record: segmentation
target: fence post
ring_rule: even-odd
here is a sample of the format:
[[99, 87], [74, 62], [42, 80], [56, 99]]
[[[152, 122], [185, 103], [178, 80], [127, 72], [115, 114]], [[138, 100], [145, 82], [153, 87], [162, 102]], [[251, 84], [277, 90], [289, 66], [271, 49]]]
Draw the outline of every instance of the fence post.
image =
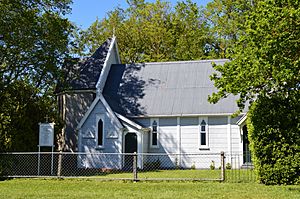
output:
[[58, 158], [58, 163], [57, 176], [60, 177], [61, 177], [62, 163], [62, 151], [60, 150]]
[[222, 182], [225, 181], [225, 155], [223, 150], [221, 153], [221, 180]]
[[135, 182], [138, 181], [137, 168], [137, 154], [138, 153], [134, 152], [133, 157], [133, 179]]

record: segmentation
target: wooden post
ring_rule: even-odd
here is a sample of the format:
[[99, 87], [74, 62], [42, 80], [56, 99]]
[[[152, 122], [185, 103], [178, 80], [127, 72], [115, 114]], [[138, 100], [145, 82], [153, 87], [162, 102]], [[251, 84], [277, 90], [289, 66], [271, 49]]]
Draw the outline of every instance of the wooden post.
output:
[[133, 157], [133, 179], [135, 182], [138, 181], [137, 168], [137, 154], [138, 153], [134, 152]]
[[60, 150], [58, 158], [58, 164], [57, 175], [59, 179], [61, 177], [62, 163], [62, 151]]
[[221, 181], [224, 182], [225, 180], [225, 155], [223, 151], [221, 153]]

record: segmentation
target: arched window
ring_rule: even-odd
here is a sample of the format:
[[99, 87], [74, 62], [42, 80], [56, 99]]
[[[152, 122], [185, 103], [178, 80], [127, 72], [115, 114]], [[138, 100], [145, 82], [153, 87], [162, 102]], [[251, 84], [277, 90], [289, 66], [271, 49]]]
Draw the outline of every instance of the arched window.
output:
[[155, 146], [154, 147], [158, 146], [158, 135], [157, 126], [157, 122], [154, 120], [152, 124], [152, 128], [151, 141], [151, 146]]
[[104, 138], [103, 134], [104, 130], [103, 129], [103, 123], [102, 119], [99, 119], [98, 124], [98, 130], [97, 128], [98, 132], [98, 135], [97, 133], [98, 137], [98, 140], [97, 141], [99, 146], [103, 146], [103, 136]]
[[206, 123], [203, 119], [200, 125], [200, 145], [201, 147], [206, 146], [207, 146], [207, 136]]

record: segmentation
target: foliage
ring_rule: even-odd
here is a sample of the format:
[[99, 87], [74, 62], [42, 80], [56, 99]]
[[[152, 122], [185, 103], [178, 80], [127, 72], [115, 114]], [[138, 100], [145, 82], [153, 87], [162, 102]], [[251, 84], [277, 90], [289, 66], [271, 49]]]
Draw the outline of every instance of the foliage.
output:
[[254, 155], [254, 165], [259, 178], [259, 181], [265, 184], [291, 184], [300, 183], [300, 105], [300, 94], [295, 96], [286, 98], [277, 97], [273, 97], [270, 99], [266, 97], [258, 99], [253, 105], [248, 114], [251, 119], [248, 125], [249, 129], [250, 144], [251, 150]]
[[220, 99], [226, 97], [230, 94], [239, 95], [240, 99], [237, 103], [242, 109], [246, 101], [252, 101], [262, 95], [272, 97], [272, 95], [287, 95], [291, 92], [299, 92], [300, 74], [299, 76], [300, 66], [299, 64], [300, 58], [299, 54], [300, 50], [299, 39], [300, 31], [299, 27], [300, 19], [300, 10], [299, 2], [283, 1], [280, 3], [274, 0], [268, 1], [257, 1], [252, 6], [251, 10], [245, 13], [245, 22], [239, 25], [244, 26], [244, 34], [240, 35], [230, 54], [231, 62], [224, 63], [224, 66], [214, 66], [218, 72], [211, 77], [219, 91], [210, 96], [210, 101], [215, 103]]
[[195, 170], [196, 168], [195, 161], [191, 166], [191, 170]]
[[213, 161], [211, 161], [210, 168], [211, 170], [215, 170], [215, 162]]
[[143, 0], [127, 0], [129, 7], [126, 9], [117, 8], [109, 13], [105, 19], [101, 20], [97, 20], [85, 31], [81, 31], [78, 37], [78, 48], [73, 50], [76, 54], [87, 55], [92, 53], [99, 47], [101, 43], [114, 34], [117, 38], [121, 57], [124, 63], [139, 62], [182, 60], [187, 60], [202, 59], [209, 56], [211, 49], [206, 48], [211, 38], [208, 31], [208, 25], [204, 19], [202, 10], [196, 4], [189, 0], [178, 2], [174, 9], [171, 8], [170, 3], [159, 0], [153, 3], [147, 3]]
[[228, 171], [229, 170], [233, 168], [232, 167], [230, 163], [227, 163], [225, 167]]
[[[241, 12], [243, 21], [236, 24], [239, 30], [236, 42], [229, 51], [226, 52], [231, 61], [226, 63], [222, 66], [218, 65], [214, 66], [218, 73], [213, 74], [211, 77], [219, 91], [213, 94], [209, 97], [209, 101], [215, 103], [222, 98], [225, 98], [231, 94], [240, 96], [237, 103], [241, 110], [243, 109], [248, 102], [252, 105], [248, 118], [251, 122], [250, 129], [251, 144], [257, 171], [260, 181], [267, 184], [289, 184], [296, 183], [300, 180], [295, 176], [299, 175], [299, 147], [300, 143], [299, 138], [300, 131], [299, 126], [299, 114], [300, 58], [299, 54], [300, 50], [299, 40], [300, 32], [300, 1], [282, 0], [284, 1], [271, 0], [265, 1], [260, 0], [256, 1], [249, 1], [251, 6], [244, 12]], [[238, 10], [243, 4], [237, 0], [233, 10]], [[220, 1], [221, 5], [226, 7], [229, 1]], [[228, 26], [227, 21], [223, 27]]]
[[2, 122], [0, 124], [0, 151], [36, 151], [38, 143], [38, 136], [39, 128], [38, 123], [44, 121], [47, 114], [51, 118], [56, 118], [57, 116], [55, 112], [55, 103], [51, 97], [46, 95], [37, 95], [38, 92], [36, 88], [29, 84], [24, 81], [15, 81], [7, 86], [5, 90], [0, 97], [1, 102], [0, 107], [1, 113], [0, 117]]
[[215, 0], [208, 3], [204, 12], [204, 15], [210, 27], [209, 31], [211, 35], [212, 40], [210, 44], [210, 48], [214, 49], [213, 54], [214, 58], [230, 58], [230, 53], [231, 49], [238, 40], [238, 39], [244, 32], [245, 27], [243, 26], [247, 15], [247, 11], [251, 8], [251, 1], [239, 0]]
[[6, 150], [20, 151], [36, 150], [37, 143], [38, 123], [44, 121], [44, 117], [48, 114], [52, 118], [56, 115], [54, 107], [55, 98], [51, 97], [53, 93], [53, 88], [57, 80], [60, 76], [59, 67], [68, 54], [68, 50], [70, 35], [72, 31], [72, 26], [68, 20], [61, 17], [70, 11], [69, 0], [58, 1], [54, 0], [26, 0], [22, 1], [16, 0], [2, 0], [0, 3], [0, 33], [2, 36], [0, 46], [0, 98], [1, 102], [0, 107], [0, 151], [8, 151]]

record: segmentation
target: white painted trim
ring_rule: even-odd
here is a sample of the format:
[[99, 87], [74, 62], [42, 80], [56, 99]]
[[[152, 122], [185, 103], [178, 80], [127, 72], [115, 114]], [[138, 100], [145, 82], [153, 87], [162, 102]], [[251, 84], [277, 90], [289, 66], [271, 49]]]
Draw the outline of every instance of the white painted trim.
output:
[[181, 130], [180, 121], [180, 117], [177, 117], [177, 146], [178, 148], [177, 153], [180, 154], [181, 152]]
[[[105, 143], [105, 138], [106, 136], [105, 131], [106, 133], [105, 117], [104, 113], [100, 114], [96, 114], [96, 118], [95, 125], [96, 123], [95, 136], [95, 140], [97, 144], [96, 150], [97, 149], [104, 149]], [[103, 132], [102, 137], [102, 145], [98, 145], [98, 123], [101, 118], [103, 125], [102, 134]]]
[[[160, 62], [147, 62], [146, 64], [160, 64], [158, 65], [165, 64], [176, 64], [191, 63], [210, 63], [214, 62], [215, 63], [222, 62], [231, 61], [228, 59], [214, 59], [210, 60], [200, 60], [184, 61], [176, 61]], [[146, 63], [142, 63], [144, 64]]]
[[232, 164], [231, 160], [232, 148], [232, 142], [231, 138], [232, 139], [231, 124], [231, 118], [229, 115], [227, 118], [227, 140], [228, 144], [227, 149], [229, 156], [227, 161], [231, 164]]
[[96, 97], [95, 99], [88, 110], [85, 114], [83, 118], [81, 120], [77, 127], [78, 130], [82, 127], [85, 122], [99, 101], [101, 101], [105, 107], [110, 116], [116, 123], [118, 128], [123, 128], [122, 124], [120, 122], [104, 98], [102, 94], [101, 94], [97, 96]]
[[177, 161], [178, 165], [174, 165], [180, 167], [181, 167], [181, 128], [180, 121], [180, 117], [177, 117], [177, 142], [178, 146], [177, 146], [178, 148], [177, 153], [179, 154], [178, 157]]
[[[160, 131], [159, 124], [159, 118], [151, 118], [150, 121], [150, 126], [151, 130], [150, 135], [150, 148], [159, 148], [159, 143], [160, 145], [159, 138]], [[157, 123], [157, 145], [152, 145], [152, 124], [155, 120]]]
[[[135, 116], [131, 116], [131, 118], [152, 118], [156, 117], [154, 118], [163, 117], [197, 117], [214, 116], [230, 116], [234, 114], [232, 113], [215, 113], [211, 114], [182, 114], [166, 115], [143, 115]], [[241, 113], [244, 114], [246, 113]]]
[[117, 38], [115, 36], [112, 38], [115, 38], [115, 47], [117, 56], [118, 64], [121, 64], [121, 59], [120, 58], [118, 46], [117, 42]]
[[108, 64], [109, 59], [111, 55], [111, 51], [112, 52], [115, 41], [115, 37], [113, 37], [108, 52], [106, 56], [106, 58], [104, 62], [100, 76], [97, 82], [96, 86], [97, 92], [99, 88], [99, 92], [100, 94], [102, 90], [103, 89], [99, 87], [103, 84], [104, 84], [106, 79], [105, 76], [106, 70], [108, 73], [107, 69], [108, 70], [110, 66]]
[[102, 94], [100, 94], [99, 97], [101, 101], [105, 107], [110, 116], [115, 122], [116, 123], [118, 128], [123, 128], [123, 126], [118, 119], [112, 110], [109, 105], [106, 101]]
[[235, 123], [239, 126], [240, 126], [244, 124], [246, 122], [247, 118], [247, 114], [245, 114]]
[[99, 95], [98, 97], [97, 95], [96, 97], [92, 103], [88, 110], [85, 114], [83, 118], [82, 118], [80, 122], [77, 126], [77, 129], [80, 130], [80, 129], [83, 125], [87, 119], [89, 115], [90, 115], [92, 111], [95, 107], [100, 99]]
[[[62, 105], [61, 103], [61, 107], [62, 115], [61, 116], [63, 121], [65, 122], [66, 120], [66, 97], [64, 93], [61, 97], [62, 98], [61, 101]], [[59, 146], [63, 147], [59, 149], [62, 150], [66, 147], [66, 132], [65, 134], [66, 127], [66, 123], [64, 123], [64, 125], [62, 129], [62, 137], [63, 141], [62, 145]]]
[[[209, 149], [209, 130], [208, 121], [208, 117], [199, 117], [198, 120], [199, 124], [198, 125], [198, 143], [199, 149]], [[201, 124], [202, 120], [204, 120], [206, 124], [205, 127], [206, 138], [205, 142], [206, 140], [206, 145], [201, 145]]]
[[117, 117], [123, 121], [136, 128], [139, 130], [141, 130], [143, 127], [139, 125], [131, 120], [130, 120], [127, 118], [115, 112], [114, 112]]

